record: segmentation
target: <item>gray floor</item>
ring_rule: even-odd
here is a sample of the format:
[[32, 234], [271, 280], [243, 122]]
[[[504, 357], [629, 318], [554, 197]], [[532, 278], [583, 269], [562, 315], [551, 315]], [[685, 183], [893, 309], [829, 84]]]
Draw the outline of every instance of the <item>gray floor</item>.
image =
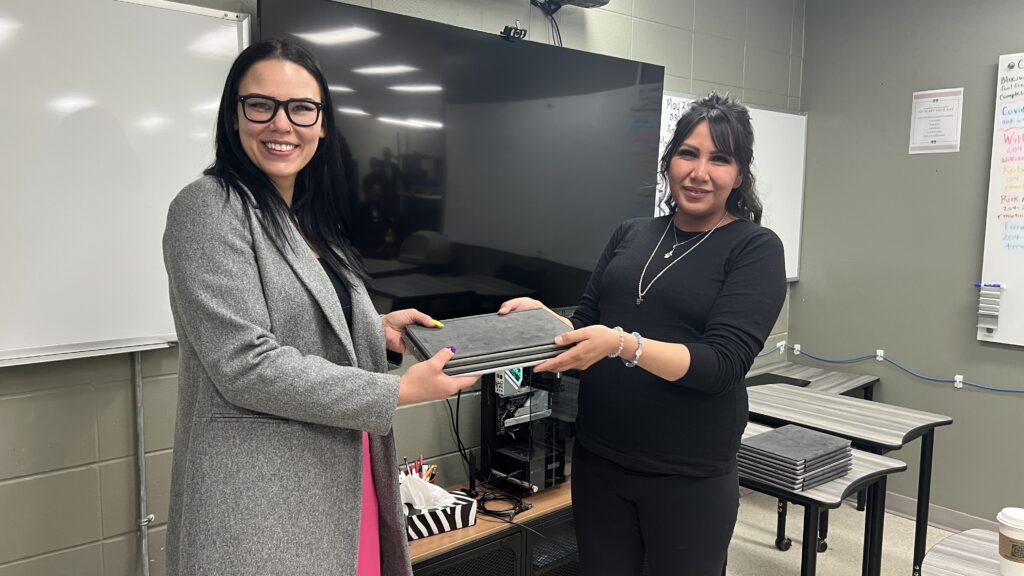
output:
[[[740, 507], [739, 517], [730, 548], [727, 575], [732, 576], [797, 576], [800, 572], [800, 553], [803, 509], [798, 506], [789, 506], [787, 534], [793, 541], [793, 547], [785, 552], [775, 549], [776, 500], [761, 494], [744, 492]], [[860, 576], [861, 570], [864, 514], [857, 511], [853, 502], [849, 501], [840, 508], [831, 512], [827, 550], [817, 557], [817, 574], [825, 576]], [[887, 513], [884, 522], [882, 576], [910, 576], [912, 572], [914, 533], [914, 521]], [[928, 533], [928, 547], [951, 533], [932, 527]]]

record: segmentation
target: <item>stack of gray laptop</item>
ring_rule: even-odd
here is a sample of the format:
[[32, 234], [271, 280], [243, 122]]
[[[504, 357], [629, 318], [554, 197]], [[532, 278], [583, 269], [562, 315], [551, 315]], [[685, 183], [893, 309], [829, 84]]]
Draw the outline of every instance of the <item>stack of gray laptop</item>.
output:
[[742, 440], [738, 455], [738, 471], [741, 476], [782, 488], [797, 491], [809, 489], [846, 475], [852, 466], [852, 454], [850, 440], [790, 424]]
[[544, 309], [531, 309], [512, 312], [505, 315], [489, 314], [442, 320], [444, 328], [432, 328], [416, 325], [407, 327], [405, 337], [406, 344], [417, 358], [421, 360], [431, 357], [444, 347], [455, 347], [456, 353], [443, 369], [447, 375], [473, 375], [500, 372], [509, 368], [532, 366], [558, 355], [569, 346], [555, 346], [554, 339], [557, 335], [572, 330], [556, 316]]

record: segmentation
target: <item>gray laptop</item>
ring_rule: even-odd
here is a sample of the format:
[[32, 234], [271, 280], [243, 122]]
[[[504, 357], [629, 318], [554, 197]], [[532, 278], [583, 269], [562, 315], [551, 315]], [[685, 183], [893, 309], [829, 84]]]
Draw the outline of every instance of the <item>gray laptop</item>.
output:
[[531, 309], [512, 312], [502, 316], [495, 313], [442, 320], [444, 328], [433, 328], [416, 325], [407, 327], [405, 338], [414, 355], [421, 360], [431, 357], [442, 348], [455, 345], [456, 352], [443, 371], [450, 375], [475, 375], [500, 372], [508, 368], [534, 366], [565, 351], [569, 346], [555, 346], [554, 337], [572, 329], [544, 309]]

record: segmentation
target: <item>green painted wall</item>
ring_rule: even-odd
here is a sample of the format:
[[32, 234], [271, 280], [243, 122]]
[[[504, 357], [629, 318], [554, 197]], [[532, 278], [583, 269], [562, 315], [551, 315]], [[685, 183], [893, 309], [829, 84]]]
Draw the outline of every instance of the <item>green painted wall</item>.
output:
[[[1000, 54], [1024, 52], [1024, 4], [1018, 0], [814, 0], [807, 3], [802, 103], [808, 114], [808, 146], [800, 280], [790, 293], [790, 342], [824, 357], [851, 357], [884, 349], [889, 357], [919, 372], [946, 379], [962, 373], [970, 380], [1000, 386], [1023, 386], [1024, 348], [979, 343], [975, 338], [977, 291], [972, 285], [980, 276], [991, 145], [997, 60]], [[875, 400], [953, 416], [954, 425], [937, 431], [931, 503], [991, 520], [1002, 506], [1024, 504], [1024, 462], [1019, 457], [1024, 411], [1024, 394], [1009, 395], [923, 382], [887, 364], [871, 361], [846, 368], [882, 377]], [[912, 93], [919, 90], [965, 88], [961, 152], [908, 156]], [[889, 490], [915, 497], [919, 442], [893, 455], [910, 463], [910, 471], [889, 480]]]

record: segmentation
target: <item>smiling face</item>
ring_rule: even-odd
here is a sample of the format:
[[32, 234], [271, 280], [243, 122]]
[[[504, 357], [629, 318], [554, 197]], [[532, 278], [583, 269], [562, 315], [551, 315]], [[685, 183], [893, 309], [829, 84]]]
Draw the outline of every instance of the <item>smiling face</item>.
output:
[[[306, 166], [315, 154], [320, 139], [324, 137], [323, 116], [311, 127], [294, 126], [288, 119], [282, 105], [269, 123], [255, 123], [246, 119], [242, 109], [242, 104], [238, 102], [236, 119], [241, 145], [249, 159], [270, 178], [286, 203], [290, 205], [296, 176], [300, 170]], [[252, 65], [243, 77], [239, 85], [238, 96], [255, 95], [267, 96], [280, 100], [301, 98], [321, 102], [323, 98], [316, 80], [305, 68], [288, 60], [274, 59], [257, 62]]]
[[710, 133], [708, 122], [704, 120], [698, 123], [680, 145], [670, 162], [667, 174], [670, 189], [677, 207], [675, 218], [677, 226], [688, 231], [700, 231], [712, 228], [725, 216], [726, 221], [733, 219], [726, 215], [726, 203], [733, 189], [742, 184], [742, 173], [736, 160], [726, 152], [718, 150]]

